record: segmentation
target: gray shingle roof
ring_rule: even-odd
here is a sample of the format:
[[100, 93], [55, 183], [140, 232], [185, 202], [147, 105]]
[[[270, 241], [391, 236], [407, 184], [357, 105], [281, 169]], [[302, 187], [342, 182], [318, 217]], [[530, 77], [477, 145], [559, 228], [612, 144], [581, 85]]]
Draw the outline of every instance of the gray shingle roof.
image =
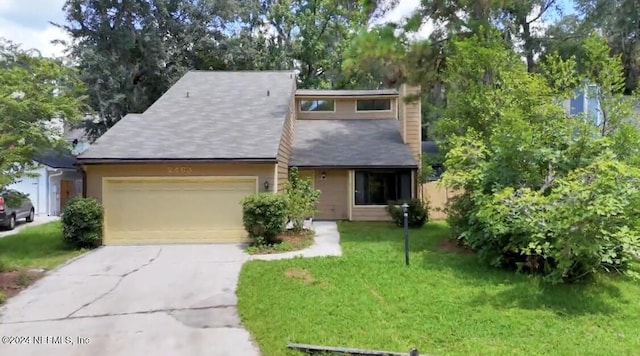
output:
[[367, 90], [323, 90], [303, 89], [299, 89], [296, 91], [296, 95], [303, 96], [379, 96], [394, 95], [398, 95], [398, 91], [394, 89]]
[[378, 119], [354, 120], [297, 120], [295, 127], [293, 151], [290, 161], [290, 166], [312, 167], [417, 167], [417, 164], [408, 146], [403, 143], [400, 133], [398, 121], [394, 119], [382, 120]]
[[423, 154], [431, 154], [436, 155], [440, 153], [439, 149], [434, 141], [424, 141], [423, 140], [421, 149]]
[[52, 168], [63, 169], [78, 169], [75, 165], [77, 162], [76, 157], [67, 150], [65, 149], [47, 149], [40, 153], [35, 156], [34, 160], [44, 165], [48, 166]]
[[159, 160], [166, 159], [275, 159], [294, 87], [295, 74], [291, 71], [225, 72], [190, 71], [178, 81], [158, 100], [141, 115], [128, 115], [110, 129], [87, 150], [78, 157], [82, 160], [101, 159]]

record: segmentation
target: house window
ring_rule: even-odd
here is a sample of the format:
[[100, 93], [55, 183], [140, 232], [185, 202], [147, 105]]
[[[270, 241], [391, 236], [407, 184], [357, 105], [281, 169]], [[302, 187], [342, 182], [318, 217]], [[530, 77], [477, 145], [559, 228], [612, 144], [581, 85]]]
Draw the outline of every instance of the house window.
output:
[[411, 171], [355, 171], [355, 205], [385, 205], [392, 201], [411, 198]]
[[389, 111], [391, 108], [391, 99], [368, 99], [366, 100], [357, 100], [357, 111]]
[[318, 112], [327, 111], [331, 112], [335, 110], [335, 100], [300, 100], [300, 110], [310, 112]]

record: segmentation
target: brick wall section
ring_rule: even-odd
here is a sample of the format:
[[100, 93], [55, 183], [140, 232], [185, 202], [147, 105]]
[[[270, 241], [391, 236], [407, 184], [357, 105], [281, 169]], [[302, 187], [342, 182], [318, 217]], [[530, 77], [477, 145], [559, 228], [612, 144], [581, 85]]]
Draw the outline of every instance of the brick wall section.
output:
[[283, 192], [286, 180], [288, 179], [288, 170], [289, 168], [288, 163], [291, 156], [295, 126], [296, 117], [295, 94], [295, 83], [292, 91], [289, 109], [289, 113], [283, 127], [283, 133], [280, 142], [277, 159], [278, 163], [277, 172], [278, 177], [277, 182], [278, 186], [276, 191]]
[[[412, 152], [419, 165], [421, 161], [421, 132], [422, 128], [421, 123], [421, 108], [420, 95], [421, 91], [420, 86], [414, 86], [402, 85], [400, 92], [401, 96], [399, 114], [400, 112], [401, 128], [404, 142], [408, 145]], [[408, 102], [404, 99], [408, 97], [415, 97], [415, 100]]]

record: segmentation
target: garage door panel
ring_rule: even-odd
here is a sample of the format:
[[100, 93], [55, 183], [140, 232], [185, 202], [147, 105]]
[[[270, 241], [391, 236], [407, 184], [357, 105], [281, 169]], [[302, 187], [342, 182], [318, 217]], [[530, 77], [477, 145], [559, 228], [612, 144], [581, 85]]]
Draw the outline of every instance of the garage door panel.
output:
[[256, 192], [256, 178], [206, 178], [200, 179], [113, 180], [106, 182], [104, 195], [106, 219], [105, 232], [105, 243], [112, 244], [212, 242], [246, 241], [246, 233], [242, 226], [242, 208], [240, 202], [245, 197]]

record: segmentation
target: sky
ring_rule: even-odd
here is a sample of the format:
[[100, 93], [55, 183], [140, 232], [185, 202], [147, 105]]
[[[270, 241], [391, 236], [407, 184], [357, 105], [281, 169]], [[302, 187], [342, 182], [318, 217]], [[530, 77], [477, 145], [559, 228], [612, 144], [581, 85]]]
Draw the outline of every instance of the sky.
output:
[[56, 39], [68, 39], [65, 33], [61, 30], [50, 24], [50, 21], [58, 23], [64, 23], [64, 14], [62, 8], [65, 0], [0, 0], [0, 36], [19, 44], [21, 44], [23, 49], [37, 49], [45, 56], [57, 56], [62, 55], [64, 47], [59, 45], [55, 46], [49, 42]]
[[[37, 49], [45, 56], [59, 56], [63, 54], [64, 47], [60, 45], [53, 45], [51, 41], [57, 39], [69, 40], [65, 32], [50, 24], [50, 20], [58, 24], [64, 22], [64, 14], [62, 10], [65, 0], [0, 0], [0, 36], [22, 45], [22, 49]], [[399, 0], [398, 6], [386, 14], [383, 21], [398, 21], [410, 15], [419, 5], [420, 0]], [[425, 38], [431, 31], [433, 26], [427, 23], [421, 28], [417, 37]], [[559, 0], [561, 6], [571, 12], [570, 0]]]

